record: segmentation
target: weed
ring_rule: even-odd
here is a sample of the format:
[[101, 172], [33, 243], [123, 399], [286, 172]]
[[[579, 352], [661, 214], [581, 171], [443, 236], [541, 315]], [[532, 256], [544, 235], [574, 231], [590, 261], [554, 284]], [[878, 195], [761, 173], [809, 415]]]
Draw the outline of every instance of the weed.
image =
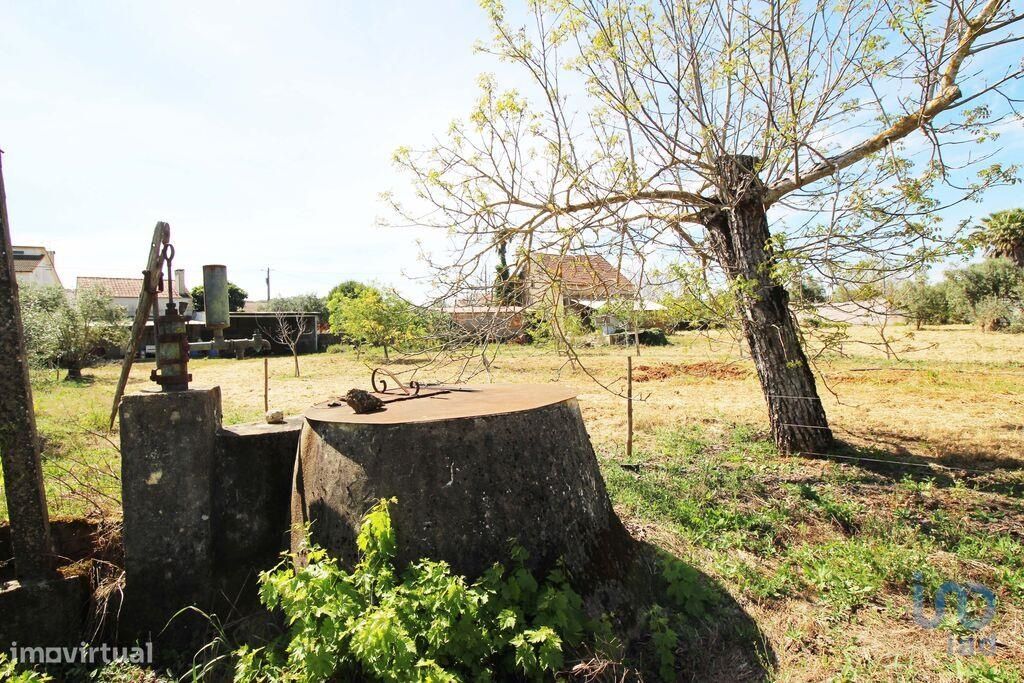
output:
[[995, 663], [987, 661], [983, 658], [973, 658], [969, 660], [955, 658], [949, 664], [949, 671], [959, 680], [975, 683], [1021, 683], [1022, 676], [1019, 670], [1007, 668]]
[[692, 426], [675, 429], [662, 429], [657, 434], [657, 441], [659, 449], [663, 455], [671, 459], [682, 459], [686, 460], [701, 455], [708, 446], [708, 442], [704, 436], [703, 431], [699, 426], [691, 425]]
[[746, 496], [757, 492], [757, 487], [748, 470], [741, 468], [720, 468], [705, 464], [694, 472], [688, 472], [683, 476], [673, 476], [665, 471], [643, 470], [637, 475], [610, 468], [606, 473], [607, 484], [614, 500], [632, 509], [634, 514], [668, 523], [695, 542], [710, 548], [727, 548], [738, 547], [767, 550], [775, 545], [777, 537], [788, 524], [789, 514], [784, 506], [777, 504], [744, 506]]
[[989, 536], [971, 535], [964, 536], [955, 547], [956, 554], [963, 559], [985, 562], [993, 566], [996, 579], [1004, 590], [1017, 601], [1024, 601], [1024, 544], [1005, 534], [997, 534]]
[[792, 595], [797, 583], [789, 566], [784, 564], [775, 571], [767, 568], [763, 569], [759, 566], [743, 560], [732, 557], [721, 557], [716, 563], [716, 568], [721, 576], [735, 584], [743, 593], [759, 600], [774, 600]]
[[844, 501], [837, 499], [831, 491], [817, 489], [806, 483], [802, 483], [797, 486], [797, 490], [801, 499], [809, 502], [817, 509], [824, 513], [827, 518], [838, 526], [847, 534], [854, 533], [860, 527], [856, 519], [863, 511], [862, 506], [852, 501]]
[[938, 585], [938, 574], [928, 566], [926, 549], [910, 544], [899, 544], [877, 539], [855, 538], [815, 545], [804, 545], [791, 552], [788, 558], [800, 571], [803, 580], [817, 591], [820, 600], [831, 608], [832, 619], [843, 619], [879, 595], [883, 586], [908, 587], [917, 572], [924, 572], [930, 585]]
[[27, 669], [23, 668], [9, 658], [6, 653], [0, 653], [0, 681], [8, 681], [11, 683], [47, 683], [53, 680], [50, 676]]

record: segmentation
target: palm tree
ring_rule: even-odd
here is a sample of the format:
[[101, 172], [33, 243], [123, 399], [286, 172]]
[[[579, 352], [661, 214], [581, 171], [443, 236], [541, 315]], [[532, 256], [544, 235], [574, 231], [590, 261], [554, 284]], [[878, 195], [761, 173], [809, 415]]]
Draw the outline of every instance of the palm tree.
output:
[[1024, 267], [1024, 208], [1016, 208], [995, 212], [982, 219], [981, 223], [974, 235], [975, 240], [984, 246], [986, 255], [997, 258], [1001, 257], [1010, 259], [1019, 266]]

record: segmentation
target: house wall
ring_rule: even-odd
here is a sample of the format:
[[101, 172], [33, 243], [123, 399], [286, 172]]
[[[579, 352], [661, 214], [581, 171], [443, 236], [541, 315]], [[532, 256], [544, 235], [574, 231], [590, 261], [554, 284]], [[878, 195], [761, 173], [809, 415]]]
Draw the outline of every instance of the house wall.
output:
[[16, 278], [19, 284], [31, 284], [43, 286], [63, 286], [55, 269], [53, 257], [54, 253], [41, 248], [25, 247], [14, 247], [13, 252], [16, 258], [19, 254], [36, 255], [42, 255], [41, 259], [33, 270], [29, 272], [16, 272]]

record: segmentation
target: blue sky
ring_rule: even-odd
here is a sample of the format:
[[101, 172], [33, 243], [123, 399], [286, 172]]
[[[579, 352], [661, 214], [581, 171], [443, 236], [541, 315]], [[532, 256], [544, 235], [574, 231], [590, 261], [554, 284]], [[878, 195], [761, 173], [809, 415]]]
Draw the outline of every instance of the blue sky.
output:
[[263, 269], [270, 265], [273, 295], [326, 290], [342, 278], [375, 279], [414, 293], [402, 270], [415, 272], [419, 232], [375, 227], [375, 219], [386, 212], [377, 195], [398, 183], [389, 158], [397, 146], [422, 144], [472, 107], [477, 74], [495, 66], [472, 52], [473, 42], [487, 35], [484, 13], [468, 0], [433, 0], [429, 2], [176, 3], [162, 2], [5, 2], [0, 8], [0, 93], [0, 138], [14, 243], [44, 245], [57, 252], [56, 262], [65, 286], [73, 286], [76, 275], [136, 276], [143, 266], [154, 222], [168, 220], [179, 258], [191, 285], [200, 282], [202, 263], [225, 263], [230, 277], [256, 297], [266, 296]]
[[[0, 93], [0, 138], [14, 242], [53, 248], [64, 285], [74, 287], [75, 276], [139, 276], [155, 220], [167, 220], [189, 284], [199, 284], [202, 263], [226, 263], [230, 279], [248, 289], [252, 298], [265, 297], [264, 269], [270, 266], [273, 295], [326, 291], [341, 279], [376, 280], [414, 297], [424, 289], [406, 276], [425, 272], [417, 262], [417, 238], [436, 250], [443, 238], [418, 231], [378, 227], [375, 220], [386, 212], [378, 193], [407, 186], [394, 172], [389, 157], [399, 145], [421, 146], [473, 107], [478, 73], [497, 70], [502, 86], [512, 82], [501, 66], [471, 50], [474, 42], [488, 36], [485, 15], [472, 0], [268, 3], [72, 2], [9, 0], [0, 5]], [[948, 222], [1018, 204], [1019, 186], [991, 193], [982, 205], [964, 205], [946, 216]], [[1004, 132], [999, 161], [1018, 162], [1024, 147], [1019, 122]]]

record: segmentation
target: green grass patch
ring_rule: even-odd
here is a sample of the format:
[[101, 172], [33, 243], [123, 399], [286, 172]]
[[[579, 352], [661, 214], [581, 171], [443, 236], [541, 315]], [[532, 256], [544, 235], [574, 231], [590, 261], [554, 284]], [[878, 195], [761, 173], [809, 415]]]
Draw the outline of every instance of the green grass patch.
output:
[[697, 544], [710, 548], [740, 548], [769, 552], [790, 521], [790, 515], [783, 501], [765, 498], [763, 505], [749, 504], [749, 495], [760, 489], [750, 467], [720, 467], [704, 461], [693, 469], [643, 467], [636, 473], [614, 466], [608, 468], [604, 474], [612, 499], [628, 508], [633, 515], [665, 523]]
[[819, 544], [799, 546], [789, 553], [788, 560], [799, 574], [801, 581], [815, 591], [819, 601], [829, 607], [829, 617], [842, 620], [864, 605], [879, 597], [883, 588], [898, 589], [909, 588], [919, 572], [926, 587], [933, 589], [941, 582], [938, 574], [928, 563], [929, 548], [910, 539], [886, 540], [868, 537], [858, 537]]

